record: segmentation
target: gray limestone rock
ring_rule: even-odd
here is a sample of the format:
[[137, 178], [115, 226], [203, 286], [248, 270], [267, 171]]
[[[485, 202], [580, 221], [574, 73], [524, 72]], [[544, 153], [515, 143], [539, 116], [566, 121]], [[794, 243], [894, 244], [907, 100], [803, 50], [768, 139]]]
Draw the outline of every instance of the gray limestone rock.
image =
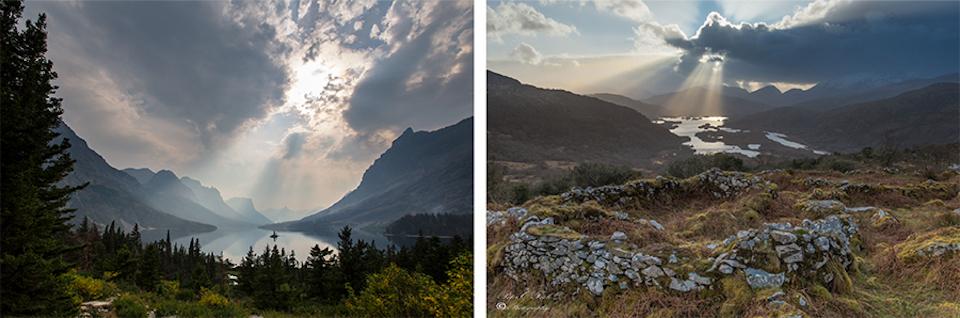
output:
[[767, 272], [761, 269], [752, 268], [748, 268], [743, 271], [745, 272], [748, 285], [755, 289], [759, 289], [773, 287], [780, 287], [785, 282], [786, 278], [783, 273], [773, 274]]

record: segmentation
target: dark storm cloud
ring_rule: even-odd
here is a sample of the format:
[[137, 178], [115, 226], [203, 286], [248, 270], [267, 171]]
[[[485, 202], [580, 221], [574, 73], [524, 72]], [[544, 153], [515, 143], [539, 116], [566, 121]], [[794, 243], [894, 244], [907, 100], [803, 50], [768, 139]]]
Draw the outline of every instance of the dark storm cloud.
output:
[[[439, 1], [425, 19], [430, 22], [423, 25], [413, 25], [419, 22], [412, 18], [394, 25], [392, 29], [383, 31], [386, 43], [398, 45], [397, 49], [383, 59], [376, 62], [358, 83], [344, 114], [347, 123], [361, 135], [371, 134], [381, 130], [397, 130], [412, 126], [418, 129], [433, 129], [454, 123], [472, 114], [473, 87], [472, 16], [472, 3], [465, 2]], [[415, 28], [423, 31], [407, 42], [406, 36]]]
[[863, 2], [818, 2], [788, 19], [774, 25], [756, 24], [730, 24], [718, 14], [712, 13], [695, 36], [687, 39], [673, 37], [665, 39], [667, 43], [684, 51], [677, 70], [688, 71], [697, 65], [704, 54], [719, 54], [725, 57], [724, 74], [725, 78], [760, 81], [814, 82], [856, 74], [938, 75], [957, 71], [960, 46], [960, 3], [954, 1], [944, 2], [904, 2], [867, 1]]
[[[56, 62], [77, 65], [93, 65], [120, 86], [122, 93], [132, 94], [138, 101], [138, 110], [147, 116], [183, 123], [190, 127], [205, 147], [210, 147], [222, 138], [227, 138], [249, 119], [263, 118], [270, 106], [282, 103], [284, 90], [288, 80], [286, 68], [275, 57], [287, 53], [289, 49], [275, 42], [276, 30], [266, 23], [236, 23], [224, 9], [225, 2], [42, 2], [29, 4], [34, 10], [48, 12], [52, 41], [67, 39], [59, 47], [71, 50], [67, 52], [53, 52]], [[70, 106], [74, 101], [65, 96], [65, 107], [92, 108], [81, 105]], [[62, 85], [84, 85], [89, 83], [72, 83], [67, 76]]]

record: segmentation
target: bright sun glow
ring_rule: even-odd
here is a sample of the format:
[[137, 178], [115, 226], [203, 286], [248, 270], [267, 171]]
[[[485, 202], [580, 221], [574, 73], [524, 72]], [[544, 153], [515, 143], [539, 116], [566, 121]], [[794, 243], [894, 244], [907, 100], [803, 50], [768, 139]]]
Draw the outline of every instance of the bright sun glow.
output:
[[681, 86], [679, 91], [684, 92], [675, 95], [664, 104], [664, 108], [677, 110], [684, 109], [697, 110], [697, 112], [714, 115], [723, 115], [722, 93], [723, 85], [723, 57], [718, 55], [704, 55], [700, 60], [701, 63], [693, 70]]

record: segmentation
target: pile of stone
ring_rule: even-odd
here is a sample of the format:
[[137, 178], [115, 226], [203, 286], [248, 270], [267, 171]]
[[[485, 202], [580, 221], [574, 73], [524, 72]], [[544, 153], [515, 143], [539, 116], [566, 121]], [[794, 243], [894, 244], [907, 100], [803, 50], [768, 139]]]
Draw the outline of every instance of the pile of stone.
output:
[[935, 242], [922, 248], [916, 250], [915, 252], [917, 256], [924, 257], [938, 257], [950, 253], [955, 253], [960, 252], [960, 243]]
[[607, 242], [592, 240], [588, 241], [563, 239], [549, 236], [535, 236], [522, 231], [512, 235], [510, 244], [505, 247], [505, 273], [517, 279], [519, 274], [532, 270], [538, 270], [549, 279], [551, 285], [558, 286], [572, 284], [582, 286], [595, 295], [600, 295], [607, 286], [617, 286], [623, 290], [631, 286], [644, 285], [662, 287], [667, 286], [672, 289], [683, 292], [702, 289], [710, 285], [713, 279], [692, 272], [687, 274], [685, 278], [677, 274], [674, 269], [667, 267], [661, 259], [657, 257], [628, 251], [621, 247], [627, 238], [625, 233], [615, 232]]
[[504, 211], [487, 211], [486, 221], [486, 225], [489, 226], [496, 224], [501, 225], [505, 223], [507, 218], [510, 217], [521, 219], [527, 214], [527, 210], [521, 207], [512, 207]]
[[696, 176], [700, 184], [713, 187], [715, 189], [710, 192], [716, 198], [728, 198], [733, 197], [747, 190], [766, 183], [763, 179], [758, 176], [740, 172], [727, 172], [714, 168]]
[[[717, 271], [723, 274], [732, 274], [738, 270], [743, 270], [750, 285], [755, 288], [778, 287], [790, 276], [812, 278], [818, 277], [827, 284], [835, 278], [833, 273], [820, 270], [829, 262], [835, 262], [847, 270], [855, 260], [852, 251], [851, 240], [858, 232], [858, 226], [850, 215], [833, 215], [816, 221], [804, 220], [800, 226], [794, 226], [789, 223], [771, 223], [760, 229], [743, 230], [725, 240], [723, 244], [734, 248], [714, 258], [713, 265], [707, 272]], [[769, 267], [771, 260], [770, 256], [776, 257], [782, 271], [777, 273], [769, 273], [758, 268]]]
[[799, 204], [802, 211], [816, 215], [826, 215], [843, 213], [846, 209], [846, 206], [840, 201], [830, 199], [832, 200], [807, 200]]
[[[652, 201], [666, 194], [678, 193], [684, 190], [683, 184], [676, 179], [659, 176], [653, 180], [640, 180], [621, 185], [612, 185], [597, 187], [590, 187], [582, 188], [576, 187], [560, 195], [565, 202], [576, 202], [595, 201], [602, 204], [609, 205], [623, 204], [630, 198]], [[731, 198], [747, 190], [756, 188], [767, 183], [761, 177], [740, 172], [726, 172], [715, 168], [694, 176], [698, 184], [716, 198]]]
[[[723, 254], [710, 259], [714, 265], [702, 274], [695, 271], [681, 272], [685, 266], [673, 254], [667, 263], [659, 257], [629, 250], [635, 249], [626, 243], [627, 234], [615, 231], [608, 240], [568, 239], [546, 235], [537, 236], [527, 233], [529, 228], [541, 226], [555, 226], [550, 218], [542, 220], [531, 217], [524, 225], [522, 230], [511, 235], [510, 242], [505, 248], [502, 266], [508, 276], [519, 279], [521, 274], [535, 270], [543, 274], [553, 286], [576, 285], [598, 296], [608, 287], [628, 288], [632, 286], [646, 286], [686, 292], [708, 288], [719, 278], [739, 271], [744, 273], [750, 286], [755, 288], [778, 287], [794, 276], [819, 276], [825, 283], [834, 280], [833, 273], [819, 270], [830, 261], [835, 261], [846, 269], [852, 264], [851, 237], [857, 233], [857, 226], [849, 216], [831, 216], [817, 221], [804, 220], [800, 226], [793, 226], [788, 223], [767, 224], [762, 228], [741, 231], [724, 242]], [[767, 254], [771, 254], [785, 265], [781, 272], [771, 273], [762, 270], [770, 260]]]

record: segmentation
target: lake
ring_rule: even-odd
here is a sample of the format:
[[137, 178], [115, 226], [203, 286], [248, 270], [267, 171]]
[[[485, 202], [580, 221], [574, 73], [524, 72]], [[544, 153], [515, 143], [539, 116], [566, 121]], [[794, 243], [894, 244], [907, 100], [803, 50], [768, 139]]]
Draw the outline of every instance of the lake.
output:
[[[747, 150], [739, 146], [726, 144], [720, 139], [713, 141], [705, 141], [696, 135], [702, 132], [719, 132], [737, 134], [751, 134], [749, 130], [743, 130], [728, 127], [724, 127], [724, 122], [729, 118], [721, 116], [707, 116], [705, 117], [662, 117], [652, 123], [663, 125], [668, 128], [670, 132], [678, 136], [690, 138], [682, 144], [688, 146], [698, 154], [731, 153], [740, 154], [752, 158], [761, 154], [761, 144], [757, 143], [746, 144]], [[763, 132], [764, 139], [774, 142], [767, 147], [781, 146], [788, 148], [812, 152], [817, 155], [825, 155], [830, 153], [810, 148], [803, 144], [789, 140], [787, 135], [775, 132]], [[769, 151], [774, 149], [764, 148]]]
[[728, 145], [721, 141], [716, 141], [708, 142], [695, 135], [701, 132], [718, 131], [718, 130], [735, 133], [741, 130], [722, 127], [727, 117], [717, 116], [710, 116], [708, 117], [663, 117], [659, 120], [653, 122], [659, 124], [672, 124], [673, 128], [669, 128], [670, 132], [678, 136], [684, 137], [688, 137], [690, 140], [682, 144], [692, 148], [696, 154], [733, 153], [738, 153], [753, 158], [761, 153], [755, 150], [745, 149], [735, 145]]
[[[278, 248], [284, 248], [287, 252], [294, 251], [298, 261], [303, 262], [308, 258], [310, 249], [315, 245], [319, 245], [321, 249], [327, 246], [335, 251], [338, 240], [337, 232], [323, 233], [278, 232], [276, 240], [270, 237], [273, 231], [256, 228], [245, 228], [241, 229], [218, 229], [212, 232], [202, 233], [172, 239], [173, 243], [188, 247], [191, 238], [199, 239], [202, 251], [209, 253], [222, 254], [225, 259], [230, 259], [233, 263], [238, 264], [252, 246], [255, 253], [261, 254], [266, 246], [278, 245]], [[353, 240], [375, 241], [378, 247], [383, 248], [391, 242], [382, 234], [363, 231], [354, 228], [352, 232]], [[153, 235], [144, 235], [144, 241], [146, 242], [164, 239], [165, 234], [151, 233]]]

